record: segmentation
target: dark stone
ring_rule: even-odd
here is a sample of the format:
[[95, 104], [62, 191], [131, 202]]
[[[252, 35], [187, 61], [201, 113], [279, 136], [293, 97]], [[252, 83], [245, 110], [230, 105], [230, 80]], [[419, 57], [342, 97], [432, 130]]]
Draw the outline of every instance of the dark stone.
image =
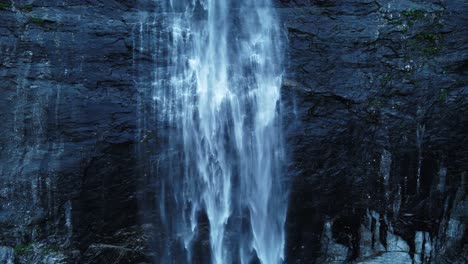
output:
[[[424, 259], [431, 263], [464, 263], [468, 259], [467, 216], [468, 137], [467, 36], [465, 1], [308, 0], [275, 0], [274, 4], [288, 39], [282, 109], [289, 159], [287, 179], [291, 182], [290, 204], [287, 221], [287, 263], [327, 263], [331, 258], [362, 263], [392, 259]], [[162, 48], [156, 57], [150, 44], [135, 52], [139, 45], [156, 38], [149, 29], [145, 39], [137, 40], [140, 16], [154, 17], [154, 24], [163, 36], [167, 31], [158, 1], [140, 0], [101, 1], [97, 0], [18, 0], [0, 5], [0, 178], [0, 263], [12, 258], [18, 263], [152, 263], [159, 249], [154, 241], [161, 237], [157, 219], [157, 191], [152, 184], [161, 176], [148, 173], [151, 163], [177, 157], [178, 152], [166, 157], [158, 154], [157, 146], [171, 139], [157, 130], [162, 125], [138, 99], [147, 95], [142, 93], [150, 84], [155, 66], [169, 53]], [[199, 229], [195, 255], [200, 263], [208, 263], [207, 229]], [[146, 115], [153, 126], [151, 130], [139, 131], [138, 115]], [[181, 248], [180, 241], [167, 241], [175, 248]], [[200, 215], [199, 222], [206, 226], [206, 216]], [[395, 244], [406, 246], [404, 250], [396, 251]], [[174, 261], [182, 262], [185, 256], [181, 253]], [[331, 237], [327, 233], [326, 223], [330, 223]]]

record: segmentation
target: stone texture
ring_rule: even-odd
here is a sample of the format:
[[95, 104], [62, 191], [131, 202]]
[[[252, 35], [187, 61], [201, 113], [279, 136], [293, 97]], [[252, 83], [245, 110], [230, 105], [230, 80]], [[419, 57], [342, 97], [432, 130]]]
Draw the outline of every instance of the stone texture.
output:
[[[395, 1], [373, 0], [276, 0], [275, 5], [288, 41], [282, 110], [290, 160], [287, 178], [292, 186], [287, 225], [287, 263], [327, 263], [333, 260], [362, 263], [392, 263], [398, 258], [402, 264], [412, 258], [418, 264], [423, 258], [433, 263], [464, 263], [467, 258], [466, 231], [467, 219], [466, 196], [468, 140], [467, 53], [466, 2], [461, 0]], [[150, 165], [167, 159], [153, 150], [169, 136], [158, 134], [156, 121], [145, 105], [155, 66], [166, 53], [162, 48], [157, 53], [149, 43], [155, 37], [152, 27], [164, 33], [164, 14], [157, 13], [156, 1], [2, 0], [0, 4], [0, 123], [0, 263], [151, 263], [155, 251], [150, 240], [157, 239], [153, 193], [148, 177], [157, 177]]]
[[[132, 40], [133, 23], [125, 20], [139, 11], [128, 9], [133, 2], [123, 3], [112, 1], [2, 1], [0, 31], [0, 75], [2, 79], [0, 104], [2, 110], [0, 136], [0, 245], [15, 248], [17, 263], [40, 263], [39, 258], [23, 257], [29, 251], [21, 249], [32, 247], [41, 243], [64, 253], [66, 263], [78, 262], [81, 255], [88, 251], [90, 245], [112, 243], [116, 247], [121, 247], [120, 241], [112, 240], [116, 233], [138, 225], [136, 192], [137, 178], [134, 173], [136, 165], [134, 152], [136, 120], [136, 90], [133, 85]], [[43, 260], [47, 263], [59, 263], [52, 260]]]
[[[466, 192], [467, 117], [463, 113], [467, 112], [466, 62], [467, 56], [465, 38], [466, 28], [459, 26], [467, 23], [463, 15], [467, 7], [462, 1], [277, 1], [289, 40], [289, 62], [283, 91], [285, 120], [291, 156], [290, 169], [293, 183], [288, 221], [288, 263], [312, 263], [319, 257], [322, 261], [328, 257], [323, 250], [325, 219], [331, 219], [332, 248], [347, 247], [334, 257], [342, 260], [373, 263], [388, 263], [399, 254], [407, 260], [418, 258], [415, 238], [419, 232], [429, 232], [434, 247], [429, 259], [433, 263], [465, 262], [459, 255], [466, 251], [465, 221], [454, 220], [449, 225], [451, 215], [463, 202], [453, 200]], [[381, 218], [363, 233], [368, 210], [374, 210]], [[392, 253], [391, 242], [396, 236], [409, 246], [400, 253]], [[369, 239], [380, 237], [381, 243], [369, 243]], [[456, 239], [447, 233], [458, 234]], [[451, 253], [445, 250], [446, 246], [452, 249]], [[399, 263], [407, 263], [402, 258]]]

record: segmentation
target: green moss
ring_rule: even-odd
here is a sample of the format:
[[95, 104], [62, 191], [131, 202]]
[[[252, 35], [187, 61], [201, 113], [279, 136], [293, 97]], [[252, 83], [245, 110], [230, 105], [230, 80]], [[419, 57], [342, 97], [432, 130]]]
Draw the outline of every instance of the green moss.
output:
[[41, 25], [45, 23], [45, 20], [44, 19], [32, 17], [30, 20], [32, 23]]
[[416, 40], [414, 39], [407, 39], [406, 42], [410, 47], [414, 48], [418, 48], [418, 44]]
[[20, 253], [33, 249], [33, 243], [28, 243], [30, 244], [19, 245], [14, 248], [14, 251], [18, 253]]
[[406, 43], [416, 52], [420, 55], [429, 58], [438, 55], [442, 48], [441, 44], [442, 36], [440, 33], [419, 33], [411, 38], [406, 40]]
[[440, 47], [426, 47], [421, 50], [422, 55], [426, 57], [432, 57], [438, 55], [441, 49]]
[[422, 33], [415, 36], [415, 37], [418, 41], [422, 43], [420, 50], [421, 54], [426, 57], [431, 57], [439, 54], [441, 47], [439, 43], [442, 38], [441, 34], [439, 33]]
[[[60, 246], [56, 245], [39, 245], [38, 248], [40, 250], [44, 253], [46, 254], [50, 254], [55, 252], [59, 252], [61, 250]], [[14, 249], [15, 252], [20, 254], [21, 253], [31, 250], [34, 248], [34, 242], [32, 242], [30, 243], [16, 246]]]
[[436, 44], [442, 37], [440, 33], [421, 33], [417, 35], [414, 37], [420, 41], [427, 42], [432, 44]]
[[49, 20], [40, 18], [32, 17], [30, 18], [30, 22], [38, 25], [42, 25], [55, 23], [56, 22]]
[[9, 3], [0, 3], [0, 10], [5, 10], [10, 8], [13, 6]]
[[383, 87], [387, 86], [387, 85], [393, 78], [390, 74], [386, 74], [382, 77], [381, 82], [381, 87]]
[[33, 6], [31, 5], [27, 5], [20, 7], [21, 10], [27, 12], [32, 12], [33, 10]]
[[401, 14], [406, 17], [414, 21], [422, 19], [425, 17], [425, 11], [421, 10], [405, 10], [407, 11], [402, 11]]
[[448, 98], [448, 90], [443, 88], [443, 89], [440, 90], [439, 95], [439, 101], [444, 102], [446, 102]]
[[62, 249], [57, 245], [50, 245], [48, 246], [47, 246], [43, 248], [42, 249], [43, 252], [47, 254], [50, 254], [56, 252], [58, 252]]
[[380, 99], [376, 98], [372, 98], [371, 100], [370, 98], [369, 105], [373, 106], [377, 108], [382, 108], [383, 106], [383, 101]]

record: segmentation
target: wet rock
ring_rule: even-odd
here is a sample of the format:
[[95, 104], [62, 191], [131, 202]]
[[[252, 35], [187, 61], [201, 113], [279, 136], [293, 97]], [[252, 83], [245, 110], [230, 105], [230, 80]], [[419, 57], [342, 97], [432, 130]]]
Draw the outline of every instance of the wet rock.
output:
[[[286, 177], [291, 182], [290, 205], [287, 224], [287, 263], [324, 263], [335, 261], [366, 263], [424, 262], [441, 263], [462, 263], [467, 258], [466, 231], [467, 126], [468, 99], [466, 36], [466, 4], [461, 0], [448, 1], [276, 0], [275, 5], [288, 40], [282, 110], [290, 160]], [[147, 171], [151, 164], [162, 163], [170, 157], [160, 156], [151, 149], [137, 149], [136, 140], [156, 142], [169, 140], [169, 135], [159, 135], [157, 130], [137, 131], [137, 122], [156, 122], [154, 115], [137, 103], [150, 85], [155, 63], [167, 54], [162, 48], [158, 58], [150, 48], [134, 51], [152, 38], [136, 40], [140, 27], [151, 34], [168, 31], [162, 22], [164, 15], [157, 12], [157, 1], [29, 1], [17, 0], [0, 7], [0, 112], [0, 262], [31, 263], [125, 263], [152, 262], [154, 248], [147, 242], [157, 238], [157, 222], [150, 221], [154, 215], [154, 187], [147, 184]], [[143, 15], [153, 24], [142, 25], [139, 20]], [[145, 114], [149, 120], [138, 120], [138, 114]], [[152, 222], [151, 227], [139, 223]]]
[[7, 247], [0, 247], [0, 263], [11, 264], [13, 264], [15, 259], [14, 249]]
[[[460, 261], [466, 237], [458, 220], [450, 222], [450, 211], [460, 203], [454, 200], [467, 168], [464, 156], [468, 153], [466, 131], [467, 119], [460, 114], [467, 109], [465, 66], [468, 55], [464, 46], [459, 40], [467, 30], [455, 25], [465, 23], [461, 14], [466, 7], [460, 3], [442, 3], [438, 1], [276, 1], [289, 41], [287, 78], [284, 84], [283, 95], [286, 134], [291, 153], [290, 176], [293, 184], [287, 225], [289, 262], [302, 263], [326, 263], [327, 257], [347, 261], [378, 261], [386, 263], [397, 257], [402, 260], [437, 262], [436, 256], [448, 254], [434, 245], [444, 245], [453, 238], [444, 235], [451, 225], [457, 237], [451, 254]], [[331, 240], [328, 251], [324, 251], [324, 228], [331, 218]], [[379, 214], [369, 222], [368, 211]]]

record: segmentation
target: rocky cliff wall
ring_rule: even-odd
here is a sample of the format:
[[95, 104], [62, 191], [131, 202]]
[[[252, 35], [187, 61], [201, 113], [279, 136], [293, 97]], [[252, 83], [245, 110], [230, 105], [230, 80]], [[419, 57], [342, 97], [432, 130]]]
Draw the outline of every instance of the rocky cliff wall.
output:
[[292, 155], [291, 171], [295, 173], [288, 222], [288, 253], [291, 263], [310, 263], [318, 259], [318, 263], [342, 261], [397, 263], [419, 262], [445, 263], [466, 261], [466, 175], [467, 131], [466, 42], [466, 4], [462, 1], [281, 1], [279, 9], [289, 37], [289, 60], [284, 89], [286, 123]]
[[[327, 263], [335, 260], [368, 263], [391, 260], [442, 263], [462, 263], [466, 257], [466, 184], [468, 141], [466, 69], [466, 3], [460, 0], [446, 1], [352, 1], [275, 1], [288, 40], [287, 61], [284, 81], [282, 110], [290, 160], [288, 177], [292, 185], [287, 225], [287, 263]], [[158, 58], [151, 47], [154, 34], [165, 29], [154, 1], [39, 1], [5, 1], [0, 1], [0, 108], [0, 263], [135, 263], [152, 261], [151, 237], [157, 232], [157, 224], [151, 221], [155, 203], [149, 177], [159, 177], [152, 169], [152, 161], [168, 158], [157, 156], [157, 142], [167, 140], [167, 135], [159, 135], [145, 100]]]

